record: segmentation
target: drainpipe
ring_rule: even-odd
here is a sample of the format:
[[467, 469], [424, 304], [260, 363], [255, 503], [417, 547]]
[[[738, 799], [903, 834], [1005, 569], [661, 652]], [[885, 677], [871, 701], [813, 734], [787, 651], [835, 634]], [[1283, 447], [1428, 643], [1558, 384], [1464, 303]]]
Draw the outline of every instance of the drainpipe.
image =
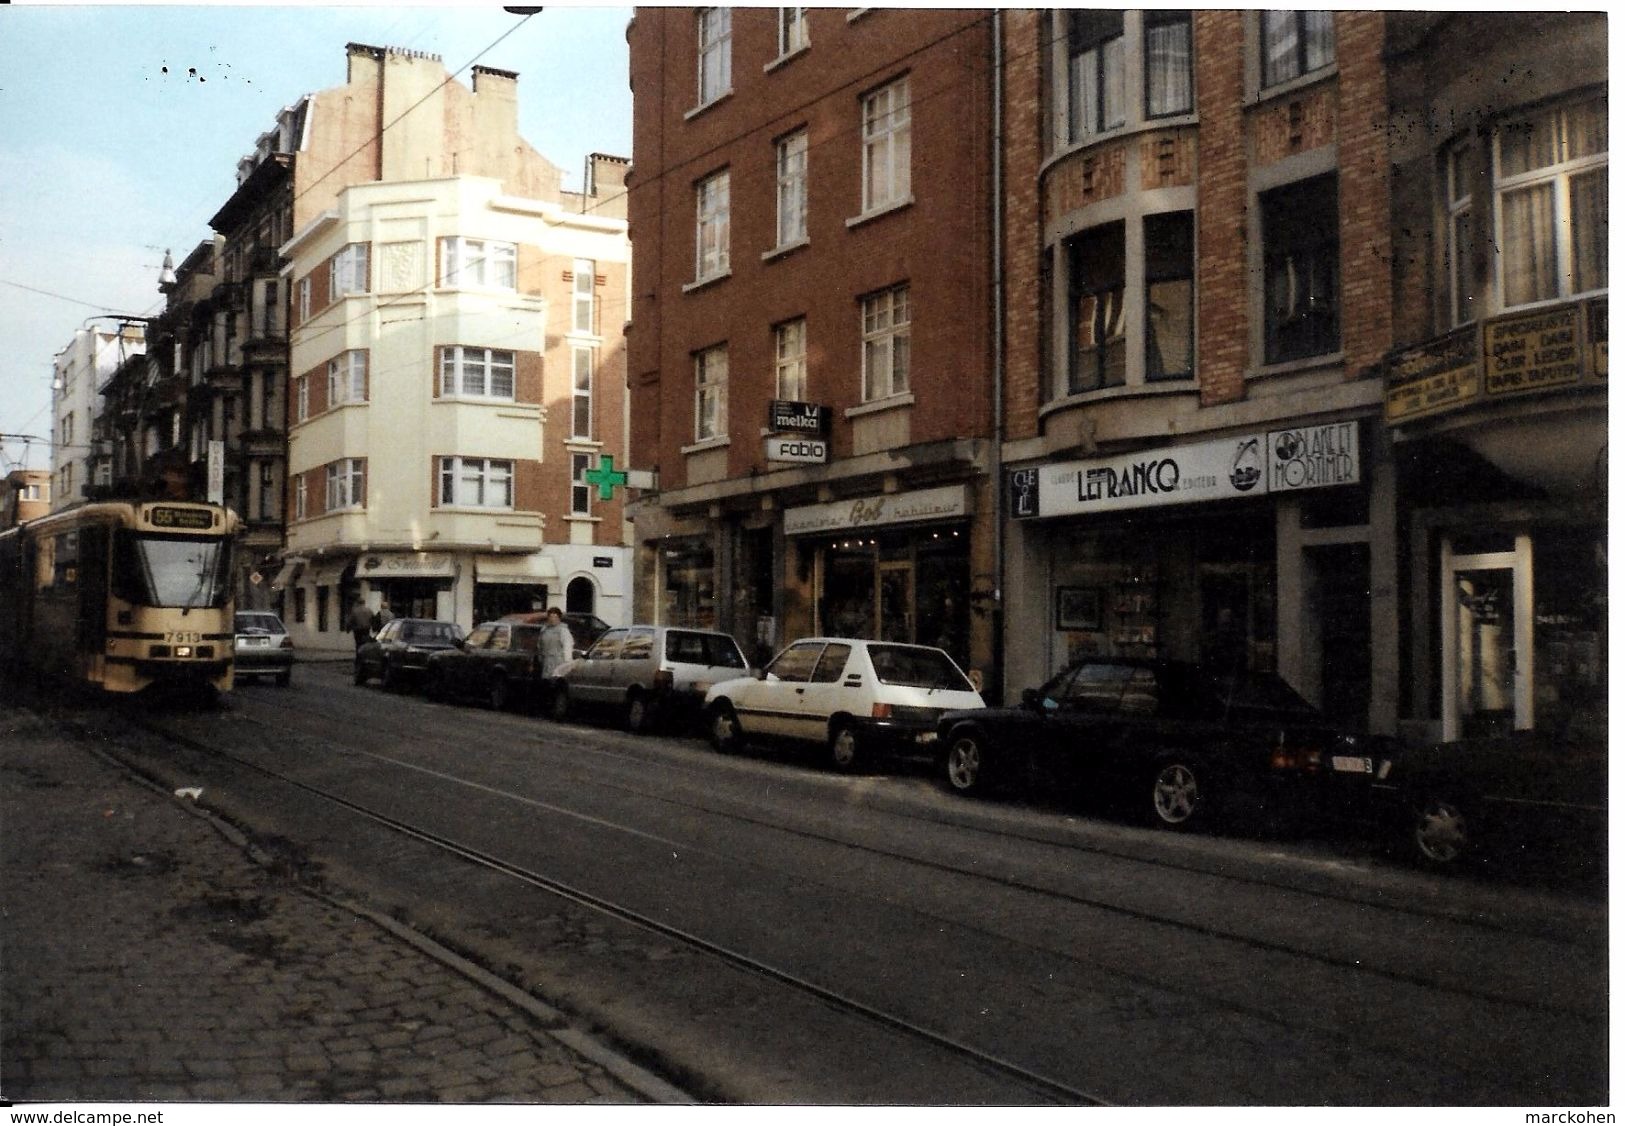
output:
[[992, 11], [992, 244], [993, 358], [993, 436], [990, 467], [994, 497], [994, 522], [995, 584], [993, 603], [993, 651], [999, 702], [1005, 698], [1005, 648], [1003, 598], [1005, 579], [1005, 491], [1003, 479], [1004, 403], [1004, 274], [1002, 261], [1003, 245], [1003, 169], [1002, 102], [1004, 75], [1002, 52], [1002, 9]]

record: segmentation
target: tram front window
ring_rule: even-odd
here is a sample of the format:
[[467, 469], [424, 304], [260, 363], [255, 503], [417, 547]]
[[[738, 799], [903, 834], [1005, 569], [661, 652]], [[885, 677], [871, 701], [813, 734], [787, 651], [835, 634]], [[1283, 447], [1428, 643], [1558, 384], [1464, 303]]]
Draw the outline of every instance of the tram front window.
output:
[[189, 608], [213, 608], [225, 605], [230, 593], [228, 542], [223, 539], [118, 533], [114, 564], [114, 593], [122, 599], [142, 605]]

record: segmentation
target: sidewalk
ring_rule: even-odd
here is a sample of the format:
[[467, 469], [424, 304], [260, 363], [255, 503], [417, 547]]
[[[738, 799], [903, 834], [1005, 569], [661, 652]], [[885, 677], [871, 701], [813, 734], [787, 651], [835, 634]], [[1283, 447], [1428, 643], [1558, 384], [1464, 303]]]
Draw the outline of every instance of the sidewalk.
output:
[[23, 1101], [630, 1103], [685, 1100], [683, 1095], [567, 1025], [560, 1015], [421, 939], [317, 897], [256, 864], [213, 821], [143, 784], [30, 711], [0, 705], [0, 949], [0, 1098]]

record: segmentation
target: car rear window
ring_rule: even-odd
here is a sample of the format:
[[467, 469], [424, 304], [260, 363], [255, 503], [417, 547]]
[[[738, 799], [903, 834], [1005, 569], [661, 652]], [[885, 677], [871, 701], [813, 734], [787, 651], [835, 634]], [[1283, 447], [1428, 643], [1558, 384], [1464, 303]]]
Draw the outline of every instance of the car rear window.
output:
[[275, 614], [250, 612], [235, 614], [235, 628], [237, 632], [261, 631], [269, 633], [282, 633], [286, 632], [282, 622]]
[[1293, 689], [1277, 676], [1263, 673], [1241, 673], [1230, 676], [1209, 673], [1203, 676], [1204, 687], [1216, 706], [1221, 710], [1240, 709], [1315, 713], [1314, 707], [1302, 699]]
[[746, 662], [734, 639], [730, 635], [702, 633], [680, 630], [672, 630], [667, 633], [665, 651], [666, 659], [671, 662], [715, 667], [746, 668]]
[[878, 680], [883, 684], [941, 690], [974, 691], [972, 686], [945, 652], [931, 647], [878, 644], [867, 647]]
[[438, 622], [411, 622], [401, 628], [401, 640], [411, 642], [444, 641], [455, 641], [458, 635], [454, 626], [450, 623]]

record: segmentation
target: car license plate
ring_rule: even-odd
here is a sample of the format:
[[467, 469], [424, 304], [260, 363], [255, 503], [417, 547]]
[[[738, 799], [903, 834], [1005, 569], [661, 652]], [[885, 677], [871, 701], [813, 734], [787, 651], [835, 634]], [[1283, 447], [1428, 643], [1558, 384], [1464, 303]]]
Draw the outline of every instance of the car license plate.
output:
[[1332, 766], [1334, 771], [1371, 774], [1373, 770], [1372, 759], [1368, 757], [1350, 756], [1332, 756]]
[[251, 647], [257, 646], [262, 647], [268, 645], [269, 641], [269, 637], [250, 637], [246, 639], [247, 644]]

